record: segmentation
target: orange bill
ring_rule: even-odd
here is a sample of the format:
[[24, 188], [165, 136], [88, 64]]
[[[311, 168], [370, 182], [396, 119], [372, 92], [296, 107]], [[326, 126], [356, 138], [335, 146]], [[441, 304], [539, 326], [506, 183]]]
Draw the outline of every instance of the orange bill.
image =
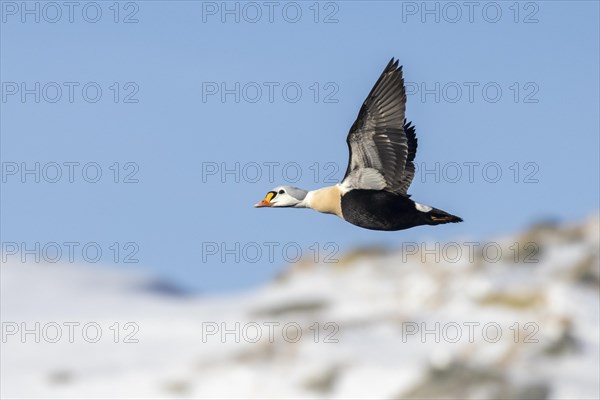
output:
[[275, 197], [276, 193], [272, 191], [270, 192], [268, 192], [265, 197], [262, 201], [254, 205], [255, 208], [267, 207], [271, 207], [274, 205], [273, 204], [269, 202]]

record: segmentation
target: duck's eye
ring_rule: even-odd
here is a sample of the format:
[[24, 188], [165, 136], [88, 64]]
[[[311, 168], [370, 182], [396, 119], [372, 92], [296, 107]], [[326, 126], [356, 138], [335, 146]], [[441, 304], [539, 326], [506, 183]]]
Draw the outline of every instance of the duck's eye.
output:
[[283, 190], [279, 190], [278, 194], [279, 192], [279, 194], [283, 194], [286, 192]]

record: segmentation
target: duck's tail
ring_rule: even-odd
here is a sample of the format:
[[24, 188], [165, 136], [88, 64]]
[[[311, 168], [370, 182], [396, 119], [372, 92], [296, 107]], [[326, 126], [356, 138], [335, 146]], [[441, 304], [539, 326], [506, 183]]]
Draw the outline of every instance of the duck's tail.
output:
[[457, 216], [448, 213], [439, 209], [433, 208], [425, 214], [428, 219], [428, 225], [434, 225], [450, 223], [456, 223], [463, 222], [463, 219]]

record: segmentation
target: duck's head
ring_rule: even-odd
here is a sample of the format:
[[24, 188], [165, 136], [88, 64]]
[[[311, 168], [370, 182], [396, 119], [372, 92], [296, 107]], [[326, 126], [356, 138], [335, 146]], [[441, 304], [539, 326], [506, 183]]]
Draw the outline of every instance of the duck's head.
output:
[[308, 192], [308, 191], [294, 187], [288, 186], [279, 186], [268, 192], [262, 201], [253, 206], [257, 208], [264, 207], [304, 207], [304, 201]]

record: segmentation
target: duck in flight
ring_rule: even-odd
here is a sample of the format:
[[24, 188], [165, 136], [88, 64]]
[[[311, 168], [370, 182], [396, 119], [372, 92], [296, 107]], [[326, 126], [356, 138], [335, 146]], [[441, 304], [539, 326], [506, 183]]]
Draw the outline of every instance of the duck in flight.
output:
[[414, 160], [417, 148], [417, 140], [414, 126], [405, 120], [406, 96], [401, 66], [392, 58], [375, 84], [364, 103], [347, 137], [347, 142], [350, 154], [348, 166], [343, 180], [334, 186], [309, 191], [289, 186], [280, 186], [268, 192], [263, 200], [254, 207], [282, 207], [309, 208], [323, 213], [334, 214], [350, 223], [366, 229], [389, 231], [402, 230], [421, 225], [435, 225], [462, 222], [462, 219], [439, 209], [412, 201], [407, 192], [415, 173]]

